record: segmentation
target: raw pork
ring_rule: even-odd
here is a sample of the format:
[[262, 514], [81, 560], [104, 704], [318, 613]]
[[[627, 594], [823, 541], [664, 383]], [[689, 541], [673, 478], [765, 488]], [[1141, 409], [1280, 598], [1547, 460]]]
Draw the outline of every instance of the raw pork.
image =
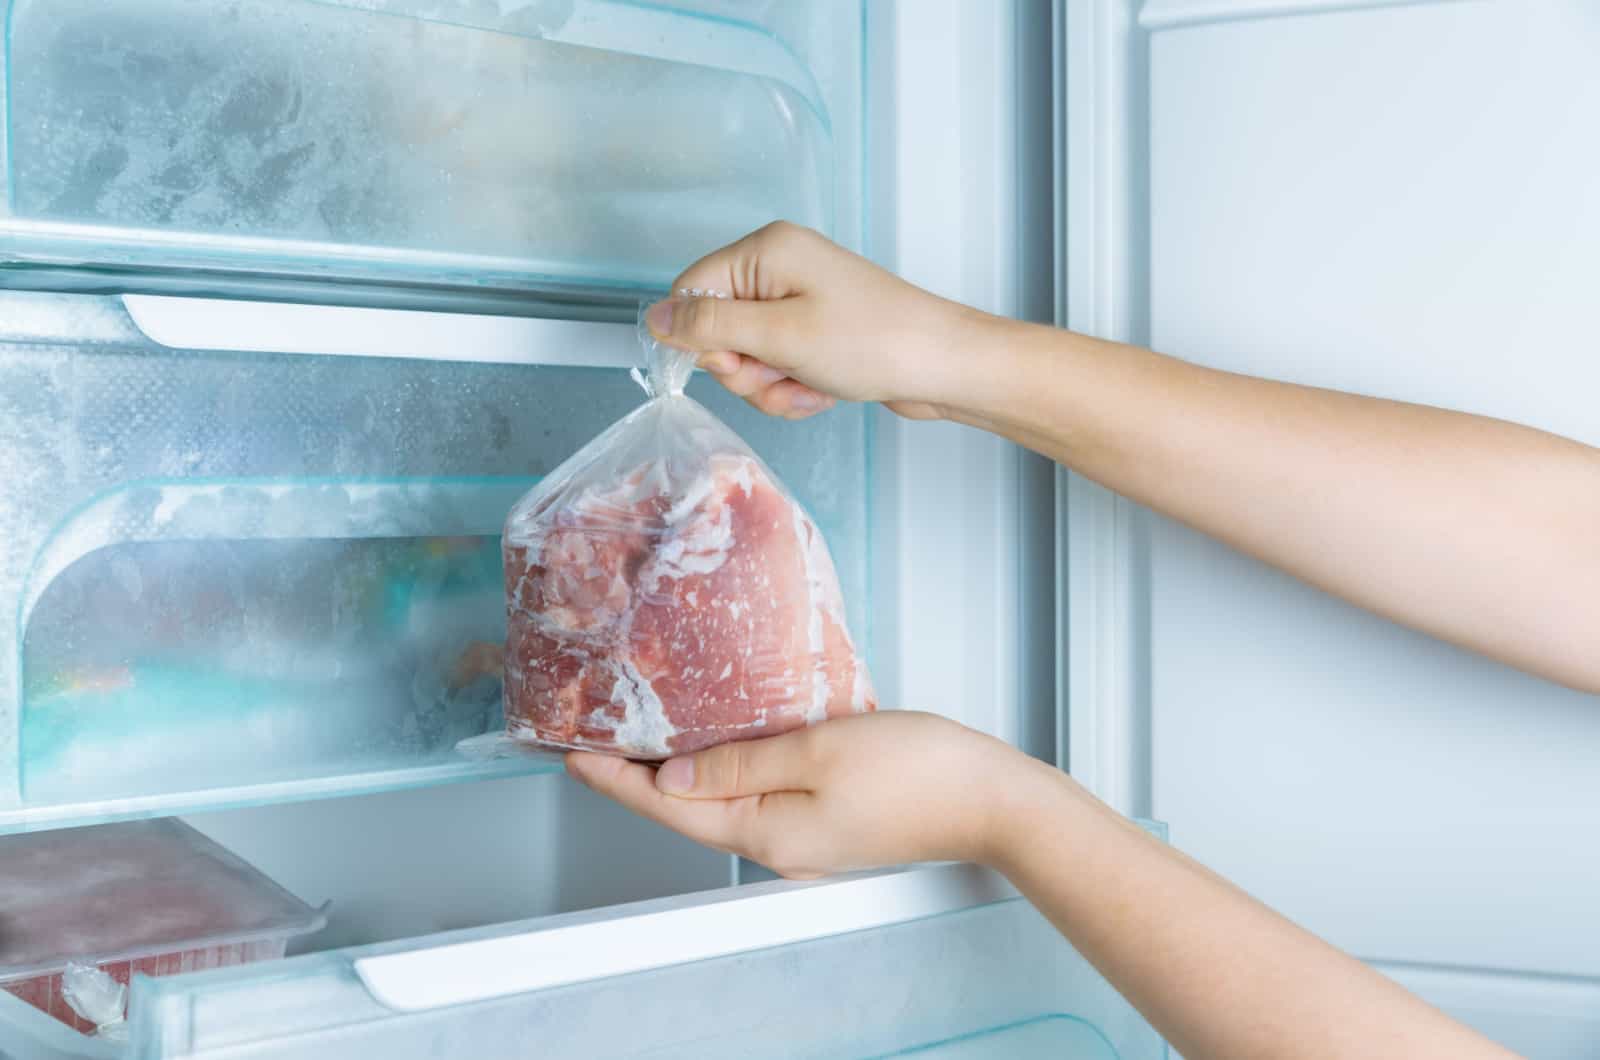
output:
[[282, 957], [289, 938], [322, 928], [326, 918], [197, 831], [173, 818], [102, 825], [0, 838], [0, 987], [82, 1032], [95, 1029], [72, 1009], [63, 990], [63, 969], [70, 961], [95, 966], [126, 986], [132, 973], [156, 976]]
[[554, 496], [512, 515], [505, 538], [508, 620], [505, 697], [508, 735], [516, 739], [657, 759], [730, 741], [773, 735], [832, 717], [873, 710], [876, 701], [865, 665], [857, 656], [846, 627], [837, 578], [818, 528], [748, 451], [711, 453], [691, 477], [661, 461], [646, 463], [606, 484], [594, 484], [553, 506]]

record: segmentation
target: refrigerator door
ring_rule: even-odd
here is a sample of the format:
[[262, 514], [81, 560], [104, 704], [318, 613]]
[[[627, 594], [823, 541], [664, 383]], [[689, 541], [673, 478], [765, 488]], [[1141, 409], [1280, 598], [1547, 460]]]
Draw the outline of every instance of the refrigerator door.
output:
[[[1592, 116], [1600, 110], [1600, 12], [1586, 0], [1381, 3], [1332, 0], [1066, 2], [1065, 322], [1227, 370], [1489, 414], [1600, 444], [1593, 399], [1600, 377], [1592, 349], [1600, 258], [1600, 202], [1592, 191], [1600, 154]], [[1594, 700], [1391, 626], [1073, 477], [1063, 475], [1066, 748], [1073, 772], [1121, 808], [1170, 820], [1176, 843], [1310, 929], [1381, 967], [1513, 1047], [1546, 1057], [1590, 1056], [1596, 1048], [1592, 1017], [1575, 1016], [1600, 990], [1600, 951], [1585, 931], [1600, 878], [1600, 850], [1584, 842], [1600, 792], [1600, 713]], [[1507, 542], [1507, 564], [1538, 542]]]

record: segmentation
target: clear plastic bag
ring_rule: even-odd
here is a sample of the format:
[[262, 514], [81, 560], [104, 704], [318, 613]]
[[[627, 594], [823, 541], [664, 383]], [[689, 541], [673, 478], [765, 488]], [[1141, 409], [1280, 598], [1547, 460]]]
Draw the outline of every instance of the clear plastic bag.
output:
[[126, 1041], [128, 1037], [126, 1022], [126, 987], [97, 967], [72, 962], [67, 965], [62, 974], [63, 997], [79, 1018], [95, 1026], [94, 1036], [113, 1041]]
[[640, 323], [648, 374], [633, 373], [650, 398], [556, 469], [512, 508], [502, 537], [509, 612], [505, 667], [505, 733], [463, 744], [468, 753], [507, 753], [508, 744], [598, 750], [651, 761], [731, 741], [774, 735], [833, 717], [876, 709], [872, 680], [848, 633], [837, 576], [822, 536], [809, 516], [744, 442], [683, 390], [693, 369], [692, 356], [656, 343]]

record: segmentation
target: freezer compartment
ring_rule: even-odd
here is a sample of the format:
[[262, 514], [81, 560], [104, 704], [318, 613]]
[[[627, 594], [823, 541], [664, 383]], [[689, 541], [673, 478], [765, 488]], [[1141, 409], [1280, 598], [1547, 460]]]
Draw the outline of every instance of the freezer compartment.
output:
[[[737, 888], [697, 904], [692, 897], [381, 946], [288, 959], [273, 966], [137, 982], [134, 993], [132, 1057], [301, 1057], [347, 1055], [433, 1058], [509, 1055], [535, 1048], [541, 1055], [603, 1057], [876, 1057], [924, 1049], [924, 1055], [1017, 1057], [1048, 1047], [1052, 1056], [1154, 1058], [1166, 1055], [1159, 1038], [1030, 905], [1015, 897], [930, 916], [917, 897], [918, 878], [929, 872], [966, 880], [985, 873], [963, 866], [806, 887], [780, 883]], [[850, 913], [922, 918], [709, 959], [694, 959], [725, 940], [748, 947], [766, 932], [741, 930], [741, 904], [776, 900], [768, 915], [826, 930], [835, 924], [825, 905], [852, 906]], [[483, 966], [463, 974], [450, 955], [434, 963], [437, 947], [472, 943], [507, 946], [513, 963]], [[491, 995], [502, 976], [552, 985], [499, 997], [473, 994], [480, 982]], [[628, 974], [604, 974], [600, 968], [665, 959], [674, 950], [683, 959]], [[371, 968], [387, 958], [399, 965]]]
[[[0, 293], [0, 540], [0, 832], [557, 769], [555, 757], [472, 762], [454, 752], [456, 741], [499, 726], [500, 674], [485, 649], [506, 635], [499, 531], [513, 502], [553, 467], [644, 398], [618, 368], [174, 349], [147, 339], [118, 297]], [[800, 425], [764, 418], [707, 381], [691, 388], [753, 445], [809, 508], [833, 549], [855, 629], [866, 631], [868, 413], [852, 406]], [[532, 329], [572, 326], [519, 320]]]
[[751, 14], [746, 5], [578, 0], [491, 5], [459, 0], [154, 0], [117, 4], [9, 0], [0, 4], [8, 29], [3, 60], [0, 228], [12, 283], [36, 283], [17, 268], [55, 270], [49, 283], [103, 283], [109, 269], [120, 288], [215, 290], [296, 279], [330, 287], [392, 284], [546, 294], [578, 313], [585, 302], [626, 303], [629, 292], [663, 287], [687, 262], [755, 227], [781, 217], [855, 239], [860, 151], [835, 139], [859, 139], [860, 0], [830, 0]]
[[281, 958], [290, 939], [321, 929], [325, 918], [246, 863], [182, 822], [161, 819], [0, 838], [0, 988], [76, 1032], [93, 1033], [97, 1024], [84, 1017], [94, 1013], [103, 1023], [118, 1015], [115, 1004], [80, 1014], [63, 982], [69, 963], [93, 967], [125, 987], [133, 975], [158, 976]]

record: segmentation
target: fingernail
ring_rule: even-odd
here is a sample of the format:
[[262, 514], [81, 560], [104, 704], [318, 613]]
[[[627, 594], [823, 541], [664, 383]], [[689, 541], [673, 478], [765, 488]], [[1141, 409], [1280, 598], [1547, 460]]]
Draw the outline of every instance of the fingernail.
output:
[[659, 302], [649, 308], [646, 314], [646, 324], [653, 333], [660, 336], [667, 336], [671, 334], [674, 311], [674, 304], [670, 300]]
[[658, 769], [656, 779], [658, 789], [669, 794], [680, 794], [692, 790], [694, 779], [694, 763], [692, 758], [681, 757], [669, 760]]
[[737, 355], [729, 352], [707, 354], [698, 361], [700, 368], [717, 375], [725, 375], [733, 373], [739, 366], [739, 359]]
[[794, 394], [790, 399], [790, 408], [795, 411], [808, 413], [817, 411], [823, 407], [823, 399], [817, 394], [806, 391], [802, 391]]

